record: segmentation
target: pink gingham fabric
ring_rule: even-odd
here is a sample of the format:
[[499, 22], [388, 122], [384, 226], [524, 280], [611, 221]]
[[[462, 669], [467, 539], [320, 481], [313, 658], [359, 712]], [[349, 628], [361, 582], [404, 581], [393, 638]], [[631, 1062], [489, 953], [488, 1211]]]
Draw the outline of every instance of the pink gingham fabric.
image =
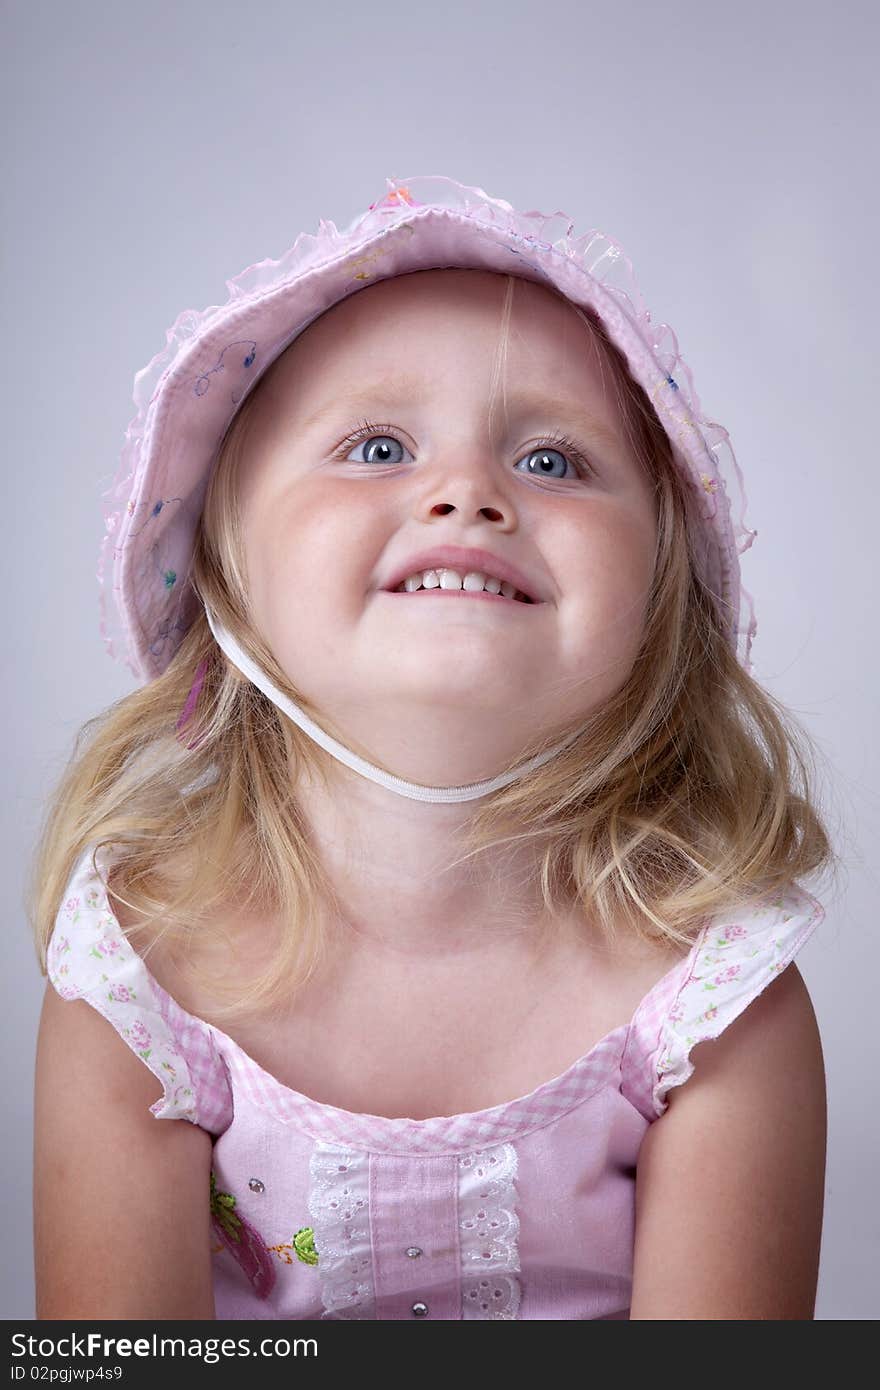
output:
[[107, 854], [90, 846], [75, 866], [48, 949], [48, 979], [62, 997], [87, 999], [162, 1082], [164, 1095], [150, 1108], [156, 1119], [184, 1119], [210, 1132], [214, 1141], [211, 1194], [215, 1311], [220, 1319], [627, 1319], [631, 1298], [637, 1157], [644, 1133], [666, 1108], [668, 1090], [690, 1077], [695, 1043], [718, 1036], [790, 961], [826, 915], [820, 903], [795, 883], [783, 897], [705, 923], [689, 952], [648, 991], [633, 1015], [559, 1075], [524, 1096], [479, 1112], [417, 1120], [354, 1113], [320, 1103], [279, 1083], [218, 1028], [186, 1012], [159, 985], [124, 935], [107, 902]]

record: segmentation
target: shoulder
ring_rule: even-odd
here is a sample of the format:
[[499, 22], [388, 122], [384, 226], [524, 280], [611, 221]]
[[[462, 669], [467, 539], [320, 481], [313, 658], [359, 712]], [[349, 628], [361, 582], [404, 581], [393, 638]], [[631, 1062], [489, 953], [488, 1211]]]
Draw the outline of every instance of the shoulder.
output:
[[827, 1104], [823, 1052], [815, 1012], [802, 974], [789, 963], [717, 1037], [703, 1039], [692, 1050], [693, 1073], [685, 1085], [669, 1091], [667, 1108], [646, 1133], [638, 1158], [632, 1318], [812, 1319], [814, 1312], [824, 1199]]
[[[139, 915], [126, 903], [126, 888], [120, 874], [111, 868], [108, 877], [108, 900], [110, 909], [133, 949], [145, 962], [153, 980], [189, 1014], [208, 1021], [215, 1014], [220, 997], [212, 982], [227, 979], [247, 986], [267, 964], [279, 934], [270, 918], [246, 912], [237, 902], [227, 902], [213, 909], [208, 920], [189, 933], [185, 939], [143, 923]], [[191, 875], [192, 859], [189, 851], [182, 850], [162, 863], [162, 888], [175, 893]]]
[[[124, 927], [125, 914], [116, 915], [117, 902], [109, 887], [109, 857], [100, 850], [93, 865], [91, 846], [80, 858], [73, 871], [47, 949], [47, 980], [68, 1010], [59, 1015], [53, 1000], [51, 1018], [60, 1017], [69, 1028], [78, 1017], [82, 1027], [90, 1026], [80, 1005], [71, 1010], [70, 1004], [81, 1000], [111, 1025], [121, 1041], [162, 1085], [162, 1094], [149, 1108], [156, 1119], [183, 1118], [216, 1134], [228, 1125], [231, 1111], [228, 1077], [214, 1046], [210, 1028], [183, 1008], [165, 988], [132, 945]], [[114, 1065], [112, 1050], [103, 1052], [108, 1031], [95, 1025], [94, 1039], [110, 1070]]]

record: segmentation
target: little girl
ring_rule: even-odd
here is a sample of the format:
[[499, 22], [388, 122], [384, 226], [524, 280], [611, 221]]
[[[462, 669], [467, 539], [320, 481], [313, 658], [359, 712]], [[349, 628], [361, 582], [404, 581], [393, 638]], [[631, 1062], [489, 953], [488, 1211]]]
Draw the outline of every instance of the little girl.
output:
[[100, 579], [111, 577], [117, 617], [104, 608], [101, 632], [142, 683], [90, 725], [53, 798], [34, 860], [29, 909], [47, 981], [37, 1054], [35, 1144], [37, 1317], [59, 1319], [572, 1319], [813, 1318], [823, 1209], [826, 1110], [822, 1050], [809, 996], [793, 959], [825, 913], [798, 881], [835, 860], [808, 788], [795, 725], [752, 676], [753, 603], [740, 583], [739, 554], [751, 544], [739, 472], [725, 430], [705, 419], [671, 328], [653, 326], [626, 258], [613, 240], [436, 176], [398, 183], [342, 232], [331, 222], [229, 282], [228, 303], [179, 315], [164, 349], [136, 379], [137, 410], [108, 502]]

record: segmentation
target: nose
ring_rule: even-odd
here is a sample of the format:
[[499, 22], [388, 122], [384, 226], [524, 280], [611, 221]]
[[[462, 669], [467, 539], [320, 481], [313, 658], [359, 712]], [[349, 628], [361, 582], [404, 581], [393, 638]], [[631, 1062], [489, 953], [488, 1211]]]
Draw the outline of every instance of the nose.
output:
[[[445, 501], [437, 501], [430, 508], [431, 515], [446, 515], [457, 510], [463, 511], [467, 520], [468, 513], [466, 508], [456, 507], [455, 502]], [[495, 506], [485, 505], [477, 508], [475, 513], [479, 516], [483, 516], [492, 521], [502, 521], [504, 516], [503, 512]]]
[[465, 457], [459, 454], [456, 461], [441, 468], [427, 488], [423, 500], [428, 516], [444, 516], [457, 511], [463, 523], [468, 524], [477, 519], [484, 519], [510, 527], [515, 524], [514, 509], [510, 499], [505, 496], [491, 467], [472, 455]]

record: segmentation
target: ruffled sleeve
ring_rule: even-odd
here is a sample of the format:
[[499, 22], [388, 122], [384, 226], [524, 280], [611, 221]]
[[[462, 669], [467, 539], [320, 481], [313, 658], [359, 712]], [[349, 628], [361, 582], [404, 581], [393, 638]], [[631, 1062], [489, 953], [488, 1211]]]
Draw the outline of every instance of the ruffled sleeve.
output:
[[225, 1131], [232, 1119], [232, 1095], [228, 1071], [214, 1044], [210, 1025], [188, 1013], [158, 984], [131, 945], [110, 908], [107, 893], [107, 850], [101, 846], [95, 855], [96, 874], [92, 862], [93, 846], [89, 846], [77, 863], [69, 881], [47, 950], [47, 978], [63, 999], [84, 999], [105, 1017], [128, 1046], [163, 1084], [163, 1096], [148, 1108], [157, 1119], [185, 1119], [216, 1135]]
[[624, 1055], [622, 1091], [650, 1121], [657, 1118], [667, 1110], [669, 1090], [684, 1083], [695, 1071], [690, 1052], [699, 1042], [717, 1038], [786, 967], [825, 917], [824, 906], [797, 884], [792, 884], [781, 897], [731, 915], [715, 917], [703, 926], [688, 956], [645, 998], [631, 1024]]

